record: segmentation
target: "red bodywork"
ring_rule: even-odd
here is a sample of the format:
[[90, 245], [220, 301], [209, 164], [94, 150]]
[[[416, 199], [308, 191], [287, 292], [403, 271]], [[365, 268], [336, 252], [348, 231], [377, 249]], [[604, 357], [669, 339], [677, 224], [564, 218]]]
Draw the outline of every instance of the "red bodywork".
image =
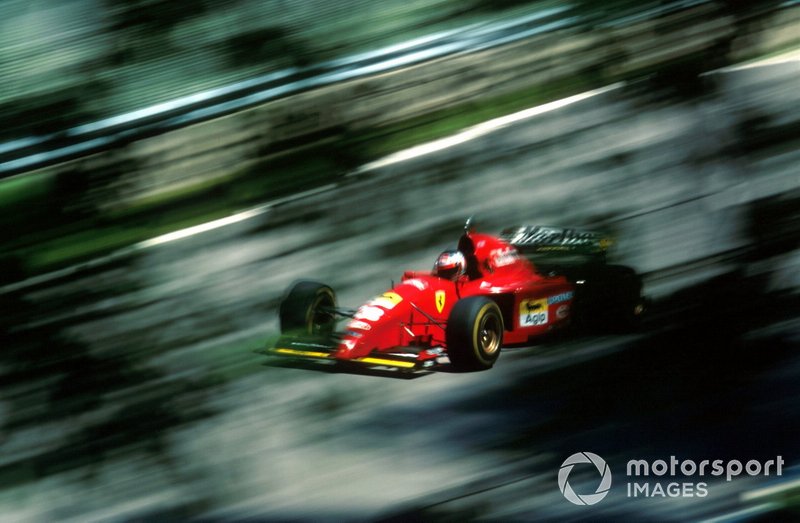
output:
[[362, 360], [382, 354], [412, 353], [405, 356], [414, 358], [415, 364], [435, 360], [446, 349], [445, 330], [450, 312], [459, 299], [477, 295], [489, 297], [498, 303], [503, 315], [505, 329], [503, 345], [522, 344], [537, 336], [566, 325], [570, 321], [574, 287], [562, 276], [545, 276], [537, 273], [532, 263], [520, 255], [514, 247], [496, 237], [484, 234], [468, 233], [461, 238], [459, 248], [469, 260], [467, 274], [454, 281], [438, 277], [429, 272], [406, 272], [399, 284], [359, 308], [342, 333], [339, 343], [332, 356], [343, 360]]

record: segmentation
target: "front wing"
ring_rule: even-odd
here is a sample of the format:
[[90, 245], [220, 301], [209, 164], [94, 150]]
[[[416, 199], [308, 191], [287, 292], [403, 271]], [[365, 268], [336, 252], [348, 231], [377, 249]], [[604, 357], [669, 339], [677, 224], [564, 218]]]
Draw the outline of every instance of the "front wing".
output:
[[301, 359], [309, 359], [321, 361], [344, 362], [349, 362], [371, 366], [380, 366], [393, 367], [411, 371], [423, 369], [429, 369], [436, 366], [438, 358], [444, 354], [442, 348], [412, 347], [400, 347], [387, 351], [374, 351], [366, 356], [354, 358], [345, 358], [337, 357], [338, 343], [335, 337], [328, 338], [282, 335], [273, 346], [259, 352], [273, 356]]

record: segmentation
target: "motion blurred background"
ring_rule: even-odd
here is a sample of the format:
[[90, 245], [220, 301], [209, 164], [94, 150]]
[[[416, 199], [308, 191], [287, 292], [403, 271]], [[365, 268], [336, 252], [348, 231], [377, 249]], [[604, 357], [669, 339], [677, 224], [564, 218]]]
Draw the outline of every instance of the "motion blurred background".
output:
[[[800, 3], [793, 1], [499, 1], [135, 0], [6, 0], [0, 4], [0, 332], [0, 519], [12, 521], [175, 519], [341, 520], [486, 519], [798, 520], [800, 280]], [[277, 335], [276, 308], [286, 287], [298, 277], [328, 282], [344, 304], [357, 304], [385, 289], [407, 269], [427, 269], [439, 251], [454, 246], [465, 217], [472, 215], [489, 232], [520, 223], [598, 228], [614, 235], [613, 260], [637, 268], [654, 303], [641, 332], [623, 337], [592, 333], [505, 353], [492, 371], [467, 374], [441, 372], [411, 377], [385, 372], [354, 374], [283, 365], [252, 353]], [[707, 498], [632, 499], [625, 496], [622, 471], [628, 458], [663, 459], [673, 454], [685, 459], [786, 459], [784, 476], [711, 481]], [[572, 507], [559, 493], [555, 477], [562, 460], [577, 451], [593, 451], [606, 458], [619, 481], [607, 499], [593, 507]]]

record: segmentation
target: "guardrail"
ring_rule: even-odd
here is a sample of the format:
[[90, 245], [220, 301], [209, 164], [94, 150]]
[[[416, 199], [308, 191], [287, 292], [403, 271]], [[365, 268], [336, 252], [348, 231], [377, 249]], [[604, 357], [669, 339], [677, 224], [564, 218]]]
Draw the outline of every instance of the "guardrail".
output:
[[[716, 5], [700, 0], [673, 3], [648, 13], [650, 18], [623, 26], [609, 25], [590, 32], [582, 31], [568, 9], [558, 8], [510, 22], [474, 25], [461, 31], [451, 31], [303, 70], [288, 70], [85, 125], [58, 134], [0, 144], [0, 178], [19, 175], [35, 169], [52, 174], [114, 170], [125, 173], [124, 186], [103, 200], [109, 207], [204, 182], [225, 179], [276, 152], [275, 144], [306, 142], [303, 137], [327, 135], [346, 129], [375, 128], [444, 107], [525, 89], [601, 67], [615, 75], [626, 74], [709, 49], [735, 31], [731, 18], [720, 15]], [[774, 27], [763, 30], [765, 43], [760, 53], [799, 39], [800, 9], [785, 9]], [[652, 37], [653, 31], [661, 34], [657, 42]]]
[[[0, 179], [105, 150], [140, 139], [223, 116], [271, 101], [316, 88], [414, 65], [459, 53], [480, 51], [509, 44], [547, 32], [570, 27], [580, 21], [569, 5], [545, 9], [521, 18], [508, 21], [481, 23], [424, 37], [381, 49], [327, 62], [302, 69], [290, 68], [174, 100], [47, 135], [26, 137], [0, 144]], [[677, 0], [630, 17], [622, 18], [610, 26], [636, 22], [705, 3], [709, 0]]]
[[571, 8], [562, 6], [551, 8], [511, 21], [477, 24], [420, 38], [378, 50], [328, 62], [302, 69], [290, 68], [233, 84], [76, 127], [57, 133], [14, 140], [0, 145], [0, 178], [6, 177], [99, 151], [132, 141], [226, 115], [273, 100], [332, 84], [405, 67], [467, 51], [476, 51], [510, 43], [552, 30], [566, 27], [576, 22], [576, 18], [565, 16]]

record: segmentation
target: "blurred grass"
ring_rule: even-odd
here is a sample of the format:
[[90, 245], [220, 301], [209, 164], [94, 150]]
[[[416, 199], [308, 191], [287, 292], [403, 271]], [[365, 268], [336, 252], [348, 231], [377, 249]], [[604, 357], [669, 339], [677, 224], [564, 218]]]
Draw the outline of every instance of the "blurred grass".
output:
[[47, 196], [50, 190], [51, 181], [47, 176], [39, 174], [33, 174], [0, 181], [0, 208], [7, 209], [14, 206], [19, 206], [29, 204], [34, 204], [38, 201]]
[[[178, 189], [143, 200], [133, 206], [70, 219], [60, 216], [55, 208], [55, 180], [42, 176], [33, 178], [21, 177], [0, 183], [0, 203], [17, 212], [0, 217], [0, 223], [4, 230], [1, 253], [6, 257], [12, 257], [20, 262], [23, 275], [28, 276], [60, 268], [75, 263], [88, 260], [157, 236], [223, 217], [247, 207], [329, 182], [337, 176], [337, 168], [328, 155], [319, 155], [319, 148], [311, 148], [311, 152], [304, 150], [277, 159], [269, 159], [249, 165], [229, 178]], [[17, 234], [25, 228], [25, 234]]]
[[278, 333], [272, 332], [266, 335], [262, 334], [251, 335], [231, 343], [220, 344], [198, 353], [200, 362], [209, 369], [208, 375], [214, 380], [223, 383], [234, 381], [245, 376], [264, 372], [264, 367], [253, 362], [253, 351], [262, 349], [275, 343], [278, 338]]
[[503, 95], [484, 100], [468, 102], [464, 104], [417, 116], [391, 125], [365, 132], [354, 138], [351, 146], [359, 148], [364, 156], [371, 160], [417, 145], [448, 136], [471, 126], [496, 118], [601, 86], [606, 79], [599, 75], [584, 74], [549, 82], [545, 84], [529, 87]]

